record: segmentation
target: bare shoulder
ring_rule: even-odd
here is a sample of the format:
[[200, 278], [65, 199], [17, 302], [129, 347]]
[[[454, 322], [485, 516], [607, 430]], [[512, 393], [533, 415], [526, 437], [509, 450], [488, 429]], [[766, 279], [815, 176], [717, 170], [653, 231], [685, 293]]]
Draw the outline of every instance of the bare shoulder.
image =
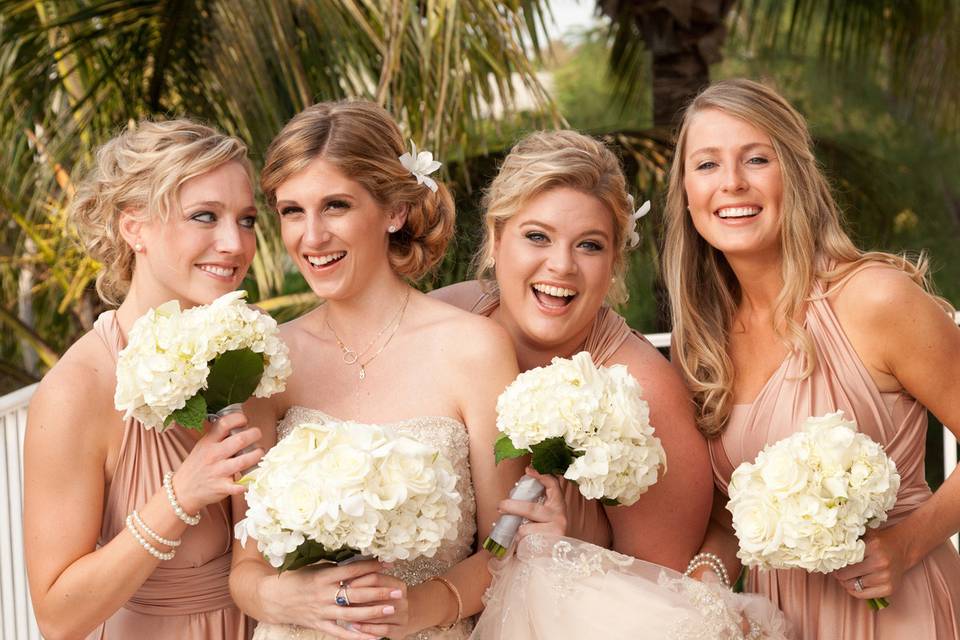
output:
[[879, 263], [864, 268], [853, 275], [829, 297], [829, 302], [846, 330], [867, 331], [881, 339], [892, 332], [918, 322], [941, 321], [948, 317], [939, 303], [905, 273], [889, 265]]
[[609, 363], [625, 365], [633, 377], [637, 379], [644, 391], [645, 396], [657, 395], [667, 393], [689, 400], [690, 396], [686, 387], [676, 368], [653, 346], [632, 333], [612, 356]]
[[101, 430], [91, 429], [91, 425], [103, 421], [106, 416], [120, 416], [114, 406], [113, 399], [116, 383], [115, 362], [97, 336], [91, 332], [76, 342], [44, 377], [31, 400], [28, 424], [28, 439], [52, 438], [57, 441], [77, 444], [97, 440], [96, 433], [106, 433]]
[[292, 358], [299, 351], [298, 347], [304, 346], [314, 339], [313, 327], [316, 325], [315, 318], [319, 307], [294, 319], [284, 323], [279, 326], [280, 337], [287, 345], [290, 350]]
[[454, 351], [458, 357], [471, 361], [476, 358], [486, 359], [495, 354], [504, 354], [515, 355], [509, 334], [495, 321], [482, 315], [474, 314], [430, 296], [422, 296], [420, 300], [423, 307], [421, 316], [424, 320], [422, 328], [431, 332], [431, 336], [437, 345]]
[[462, 282], [453, 284], [431, 291], [428, 295], [431, 297], [464, 310], [470, 310], [484, 293], [478, 280], [470, 280]]

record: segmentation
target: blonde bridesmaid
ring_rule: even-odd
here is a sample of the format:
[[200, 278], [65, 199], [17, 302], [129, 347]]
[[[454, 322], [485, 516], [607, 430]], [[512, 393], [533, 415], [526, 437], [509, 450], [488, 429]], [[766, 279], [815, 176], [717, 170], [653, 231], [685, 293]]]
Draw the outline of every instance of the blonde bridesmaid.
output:
[[[927, 408], [960, 435], [960, 403], [954, 389], [960, 378], [960, 334], [944, 302], [928, 293], [925, 262], [914, 263], [897, 255], [858, 250], [842, 227], [840, 214], [815, 158], [805, 119], [773, 89], [744, 79], [714, 83], [692, 102], [684, 114], [670, 179], [664, 264], [674, 322], [673, 349], [676, 363], [693, 391], [700, 427], [709, 440], [717, 497], [704, 549], [720, 556], [731, 576], [740, 571], [724, 495], [733, 468], [753, 459], [764, 446], [790, 434], [804, 418], [840, 409], [857, 421], [860, 430], [885, 446], [903, 478], [897, 502], [883, 528], [867, 531], [864, 561], [827, 575], [793, 571], [749, 572], [746, 588], [771, 598], [805, 639], [842, 638], [846, 640], [941, 639], [960, 637], [960, 558], [947, 539], [960, 528], [960, 472], [955, 471], [935, 494], [923, 479]], [[890, 608], [874, 612], [865, 600], [889, 597]]]
[[162, 639], [243, 639], [249, 634], [246, 619], [231, 599], [228, 586], [232, 532], [229, 496], [243, 490], [233, 482], [234, 474], [258, 462], [262, 450], [238, 453], [259, 439], [259, 430], [229, 431], [247, 424], [242, 414], [230, 415], [207, 427], [206, 436], [174, 426], [160, 433], [124, 416], [114, 408], [116, 358], [134, 321], [152, 308], [173, 299], [185, 307], [208, 303], [240, 286], [254, 255], [256, 211], [245, 145], [238, 140], [187, 120], [139, 123], [101, 147], [95, 167], [77, 191], [70, 213], [91, 256], [105, 266], [96, 284], [103, 300], [120, 306], [99, 316], [92, 331], [78, 340], [44, 379], [31, 402], [25, 446], [25, 546], [31, 594], [36, 617], [44, 637], [116, 639], [139, 637]]

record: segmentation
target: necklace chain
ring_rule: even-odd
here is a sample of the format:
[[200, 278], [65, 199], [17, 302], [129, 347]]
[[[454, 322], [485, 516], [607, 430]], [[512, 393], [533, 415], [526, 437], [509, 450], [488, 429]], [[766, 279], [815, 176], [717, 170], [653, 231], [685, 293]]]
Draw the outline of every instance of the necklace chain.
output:
[[[365, 378], [365, 367], [383, 351], [390, 342], [401, 324], [403, 315], [409, 301], [411, 290], [408, 288], [404, 299], [397, 311], [387, 324], [383, 326], [370, 342], [359, 352], [352, 350], [343, 342], [330, 323], [328, 318], [324, 319], [326, 325], [333, 335], [342, 353], [343, 362], [348, 365], [358, 364], [360, 369], [359, 378], [362, 382]], [[389, 334], [374, 354], [362, 362], [361, 358], [380, 338], [389, 327], [393, 327]]]

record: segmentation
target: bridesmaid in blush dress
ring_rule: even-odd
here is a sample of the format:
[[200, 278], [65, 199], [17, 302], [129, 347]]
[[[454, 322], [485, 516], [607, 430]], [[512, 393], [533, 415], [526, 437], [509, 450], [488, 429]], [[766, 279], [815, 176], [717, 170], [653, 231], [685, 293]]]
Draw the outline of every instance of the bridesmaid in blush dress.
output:
[[485, 240], [477, 255], [478, 279], [444, 288], [434, 294], [448, 302], [498, 321], [512, 337], [521, 371], [548, 364], [555, 357], [569, 357], [580, 351], [588, 350], [597, 366], [624, 365], [639, 382], [650, 407], [650, 420], [667, 453], [668, 471], [635, 505], [605, 507], [597, 500], [584, 500], [575, 484], [560, 480], [564, 507], [512, 502], [503, 505], [532, 521], [521, 528], [521, 534], [540, 532], [560, 533], [682, 571], [698, 549], [707, 524], [712, 492], [706, 443], [696, 429], [687, 392], [680, 377], [661, 354], [608, 305], [626, 300], [624, 275], [634, 223], [624, 176], [618, 158], [599, 141], [572, 130], [532, 133], [514, 146], [489, 188], [484, 204]]
[[[243, 490], [234, 483], [234, 474], [257, 463], [263, 450], [239, 453], [260, 438], [258, 429], [245, 429], [233, 436], [229, 430], [247, 424], [243, 414], [229, 415], [206, 427], [205, 436], [173, 425], [161, 432], [146, 429], [135, 419], [125, 419], [114, 407], [116, 358], [133, 323], [150, 309], [174, 299], [184, 308], [209, 303], [239, 286], [254, 256], [256, 211], [245, 145], [238, 140], [189, 121], [141, 122], [100, 148], [93, 173], [79, 187], [70, 212], [91, 255], [105, 266], [96, 284], [103, 300], [120, 306], [101, 315], [90, 332], [79, 339], [45, 377], [31, 402], [25, 446], [25, 547], [33, 606], [42, 634], [50, 638], [122, 639], [139, 637], [167, 640], [244, 639], [251, 629], [230, 596], [228, 583], [233, 525], [228, 497]], [[163, 485], [172, 487], [173, 501]]]
[[[725, 494], [732, 470], [755, 457], [765, 446], [791, 434], [806, 417], [842, 409], [868, 436], [885, 446], [903, 480], [888, 521], [865, 534], [866, 552], [863, 561], [826, 575], [795, 570], [749, 571], [746, 589], [765, 595], [781, 608], [803, 639], [842, 638], [846, 640], [943, 639], [960, 637], [960, 557], [947, 539], [960, 528], [960, 472], [954, 472], [934, 494], [923, 479], [927, 408], [960, 433], [960, 405], [954, 389], [960, 378], [960, 334], [944, 301], [928, 293], [925, 266], [896, 255], [858, 250], [841, 227], [840, 214], [815, 160], [805, 120], [778, 93], [748, 80], [728, 80], [710, 86], [693, 101], [684, 114], [670, 179], [664, 264], [674, 323], [673, 358], [693, 391], [701, 429], [708, 437], [717, 493], [711, 526], [702, 548], [722, 557], [731, 576], [739, 567]], [[874, 612], [865, 600], [888, 597], [890, 608]]]
[[600, 501], [584, 499], [575, 483], [543, 477], [547, 498], [542, 505], [506, 499], [499, 509], [526, 517], [530, 522], [521, 526], [515, 555], [493, 564], [496, 579], [485, 596], [486, 608], [472, 637], [476, 640], [546, 640], [550, 638], [632, 638], [742, 640], [744, 617], [754, 626], [753, 638], [779, 639], [789, 637], [777, 611], [761, 597], [738, 595], [718, 584], [706, 585], [681, 575], [700, 546], [708, 522], [712, 489], [706, 443], [695, 427], [689, 396], [680, 377], [664, 357], [607, 304], [625, 300], [623, 276], [635, 222], [618, 158], [600, 142], [572, 130], [532, 133], [514, 146], [487, 192], [485, 204], [486, 239], [477, 256], [480, 279], [438, 290], [435, 295], [501, 323], [514, 342], [522, 371], [586, 350], [599, 366], [623, 365], [639, 381], [650, 407], [650, 420], [667, 453], [667, 472], [632, 506], [604, 506]]

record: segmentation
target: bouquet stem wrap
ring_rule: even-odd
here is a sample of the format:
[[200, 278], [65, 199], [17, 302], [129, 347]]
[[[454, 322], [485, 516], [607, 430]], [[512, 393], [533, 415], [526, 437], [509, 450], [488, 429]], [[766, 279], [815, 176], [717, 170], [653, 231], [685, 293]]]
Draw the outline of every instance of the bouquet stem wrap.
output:
[[[483, 543], [482, 547], [498, 558], [502, 558], [510, 547], [522, 522], [522, 518], [516, 515], [504, 514], [498, 520], [490, 534]], [[511, 491], [509, 495], [510, 499], [532, 502], [540, 499], [545, 494], [545, 488], [538, 480], [530, 476], [523, 476]]]
[[[220, 418], [230, 414], [242, 412], [242, 403], [232, 403], [213, 413], [207, 413], [207, 420], [211, 422], [215, 421]], [[254, 450], [255, 445], [249, 445], [237, 453], [234, 457], [248, 453]], [[230, 435], [236, 435], [244, 431], [247, 427], [242, 428], [235, 428], [230, 430]], [[242, 471], [240, 475], [244, 476], [256, 467], [251, 467]]]

